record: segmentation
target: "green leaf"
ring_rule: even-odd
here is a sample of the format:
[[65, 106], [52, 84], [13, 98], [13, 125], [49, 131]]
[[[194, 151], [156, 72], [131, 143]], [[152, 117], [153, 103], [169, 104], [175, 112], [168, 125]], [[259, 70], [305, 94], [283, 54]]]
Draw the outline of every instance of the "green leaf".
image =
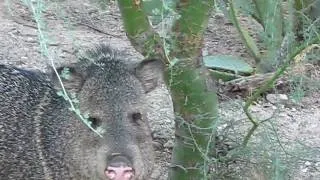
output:
[[284, 30], [283, 23], [282, 0], [281, 1], [277, 0], [267, 0], [269, 1], [261, 0], [254, 0], [257, 12], [259, 12], [260, 17], [262, 20], [263, 25], [264, 29], [264, 42], [266, 42], [268, 51], [274, 51], [272, 53], [273, 55], [275, 51], [277, 51], [281, 44], [283, 38], [283, 34]]
[[69, 80], [70, 78], [70, 68], [65, 67], [64, 69], [63, 67], [62, 73], [61, 71], [60, 77], [66, 80]]
[[157, 25], [158, 24], [166, 18], [171, 15], [171, 11], [175, 8], [176, 0], [165, 0], [161, 1], [157, 0], [147, 0], [143, 1], [143, 11], [152, 19], [150, 19], [153, 25]]
[[209, 71], [211, 75], [214, 79], [218, 79], [223, 81], [225, 82], [233, 80], [239, 78], [243, 77], [232, 73], [226, 72], [222, 72], [217, 70], [209, 69]]
[[249, 75], [253, 73], [254, 69], [247, 63], [242, 59], [238, 57], [225, 55], [217, 55], [215, 56], [206, 56], [203, 58], [205, 66], [208, 68], [215, 70], [230, 72], [233, 72], [234, 74], [243, 75]]
[[64, 95], [63, 91], [57, 91], [57, 95], [63, 97], [65, 94]]
[[160, 23], [162, 19], [161, 20], [162, 15], [165, 15], [165, 17], [167, 13], [164, 14], [164, 11], [163, 6], [161, 1], [150, 0], [148, 1], [144, 1], [143, 4], [143, 10], [147, 15], [152, 17], [152, 21], [155, 25], [156, 24]]

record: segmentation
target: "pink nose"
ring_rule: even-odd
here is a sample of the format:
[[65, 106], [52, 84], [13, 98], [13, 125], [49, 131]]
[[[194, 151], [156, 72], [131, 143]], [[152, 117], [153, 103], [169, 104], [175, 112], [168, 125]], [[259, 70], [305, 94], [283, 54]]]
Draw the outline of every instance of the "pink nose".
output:
[[106, 177], [110, 179], [111, 180], [132, 180], [133, 176], [134, 176], [134, 172], [133, 168], [129, 167], [113, 167], [110, 166], [106, 169], [105, 173]]

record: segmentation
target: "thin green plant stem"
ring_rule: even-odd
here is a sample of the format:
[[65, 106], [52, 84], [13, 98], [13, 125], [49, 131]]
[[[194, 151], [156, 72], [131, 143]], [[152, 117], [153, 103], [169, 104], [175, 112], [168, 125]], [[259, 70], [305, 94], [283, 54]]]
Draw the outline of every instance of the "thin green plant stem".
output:
[[239, 34], [244, 43], [247, 48], [247, 49], [254, 59], [256, 63], [259, 63], [261, 61], [258, 47], [257, 46], [247, 31], [243, 29], [240, 24], [237, 17], [236, 16], [236, 10], [234, 6], [233, 0], [229, 0], [229, 13], [231, 17], [233, 23], [239, 32]]
[[[257, 128], [261, 122], [259, 124], [259, 121], [253, 117], [249, 110], [248, 110], [250, 106], [260, 95], [268, 90], [272, 87], [273, 87], [274, 82], [284, 73], [290, 64], [294, 59], [294, 57], [295, 57], [301, 53], [309, 46], [320, 41], [318, 38], [314, 38], [309, 42], [307, 42], [298, 47], [293, 53], [287, 56], [288, 57], [286, 61], [284, 63], [276, 72], [270, 80], [269, 80], [262, 86], [256, 91], [253, 94], [246, 102], [244, 108], [243, 106], [244, 111], [247, 116], [249, 120], [253, 125], [245, 137], [243, 142], [243, 146], [246, 146], [250, 139], [252, 135]], [[266, 121], [261, 121], [264, 122]]]
[[[42, 23], [43, 25], [42, 17], [41, 15], [44, 8], [42, 0], [37, 0], [39, 1], [34, 2], [30, 0], [25, 0], [24, 2], [28, 5], [35, 19], [37, 25], [38, 35], [39, 35], [40, 47], [43, 49], [42, 52], [44, 56], [49, 58], [50, 64], [53, 68], [54, 72], [57, 77], [62, 88], [63, 96], [68, 102], [70, 105], [70, 110], [74, 112], [82, 121], [86, 126], [90, 128], [93, 132], [97, 134], [98, 136], [103, 137], [102, 134], [91, 126], [88, 120], [80, 113], [77, 110], [74, 105], [71, 98], [68, 96], [58, 72], [57, 71], [52, 58], [50, 57], [45, 34], [43, 30]], [[36, 7], [34, 5], [35, 3]]]

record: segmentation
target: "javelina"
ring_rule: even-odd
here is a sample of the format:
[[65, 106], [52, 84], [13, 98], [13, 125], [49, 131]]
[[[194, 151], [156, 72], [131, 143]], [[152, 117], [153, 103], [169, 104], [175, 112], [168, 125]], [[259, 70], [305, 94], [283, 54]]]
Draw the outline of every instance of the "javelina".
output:
[[[153, 152], [151, 134], [146, 117], [146, 112], [143, 106], [146, 93], [154, 89], [160, 76], [161, 62], [156, 60], [144, 61], [131, 67], [118, 57], [115, 52], [105, 45], [99, 45], [84, 56], [78, 64], [68, 67], [70, 77], [62, 82], [68, 91], [76, 93], [80, 110], [83, 114], [88, 113], [93, 128], [103, 129], [102, 138], [88, 128], [68, 109], [69, 105], [62, 97], [57, 95], [55, 87], [59, 83], [46, 74], [24, 70], [14, 67], [0, 65], [0, 179], [78, 179], [113, 179], [118, 180], [141, 179], [147, 179], [153, 166]], [[62, 67], [57, 70], [62, 72]]]

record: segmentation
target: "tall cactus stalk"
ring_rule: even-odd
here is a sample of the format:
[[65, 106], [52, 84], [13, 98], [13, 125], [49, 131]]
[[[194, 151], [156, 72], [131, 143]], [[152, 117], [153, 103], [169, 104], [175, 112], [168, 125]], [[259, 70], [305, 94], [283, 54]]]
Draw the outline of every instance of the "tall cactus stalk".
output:
[[128, 37], [136, 49], [147, 58], [158, 57], [162, 58], [167, 65], [166, 71], [163, 72], [168, 86], [171, 92], [176, 116], [176, 138], [172, 158], [172, 164], [169, 173], [169, 179], [176, 180], [184, 180], [207, 179], [209, 158], [208, 154], [213, 152], [216, 119], [217, 115], [217, 96], [210, 78], [206, 70], [203, 66], [201, 52], [203, 41], [203, 33], [207, 25], [209, 14], [213, 6], [213, 1], [209, 0], [177, 0], [175, 10], [181, 17], [174, 23], [170, 32], [170, 47], [166, 46], [163, 40], [151, 27], [146, 16], [143, 11], [143, 1], [138, 1], [118, 0], [120, 9]]

